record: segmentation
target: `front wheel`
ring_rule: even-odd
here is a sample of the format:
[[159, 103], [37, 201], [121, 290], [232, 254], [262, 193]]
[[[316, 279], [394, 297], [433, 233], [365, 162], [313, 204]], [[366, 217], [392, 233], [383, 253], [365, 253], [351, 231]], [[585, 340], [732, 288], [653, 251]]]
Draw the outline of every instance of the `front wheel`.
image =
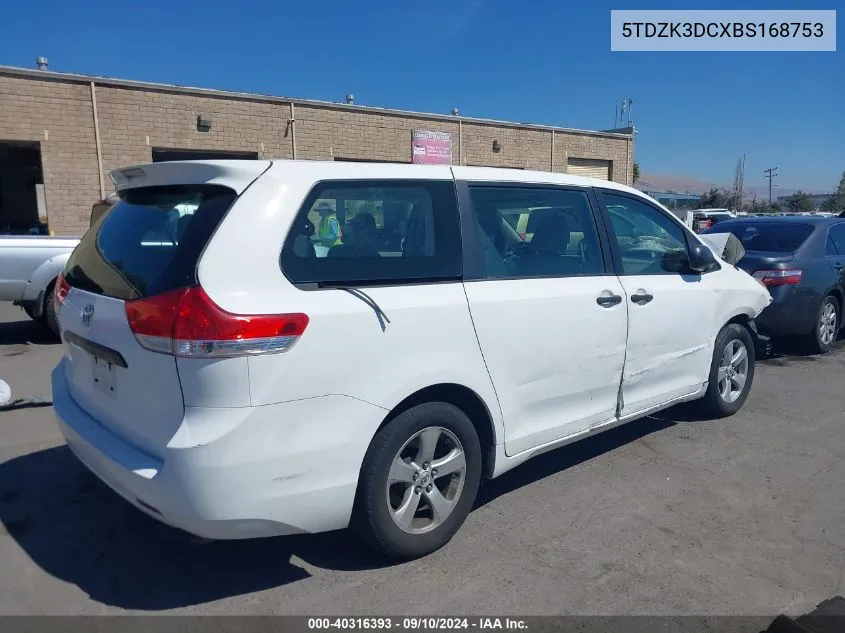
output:
[[431, 402], [418, 405], [400, 414], [377, 433], [366, 454], [361, 474], [352, 528], [372, 547], [392, 557], [407, 559], [426, 555], [445, 545], [460, 528], [473, 506], [479, 486], [482, 469], [481, 449], [475, 427], [463, 411], [449, 403]]
[[718, 418], [731, 416], [741, 409], [750, 391], [753, 381], [755, 365], [755, 351], [752, 338], [747, 328], [737, 324], [728, 324], [717, 334], [710, 371], [708, 388], [701, 403], [707, 413]]

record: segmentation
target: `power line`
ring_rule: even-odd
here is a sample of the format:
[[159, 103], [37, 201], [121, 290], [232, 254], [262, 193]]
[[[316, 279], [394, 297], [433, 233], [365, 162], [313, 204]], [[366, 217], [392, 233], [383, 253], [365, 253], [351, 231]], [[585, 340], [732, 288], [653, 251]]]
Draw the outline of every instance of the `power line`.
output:
[[778, 167], [775, 167], [764, 170], [765, 177], [769, 180], [769, 206], [772, 207], [772, 195], [773, 179], [778, 176], [777, 171]]

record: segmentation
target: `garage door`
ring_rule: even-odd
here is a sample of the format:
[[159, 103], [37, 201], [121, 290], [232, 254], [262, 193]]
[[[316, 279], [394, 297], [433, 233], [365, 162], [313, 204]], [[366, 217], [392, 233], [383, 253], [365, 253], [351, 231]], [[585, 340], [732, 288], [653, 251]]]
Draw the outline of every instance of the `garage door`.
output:
[[594, 159], [568, 158], [568, 173], [571, 174], [607, 180], [611, 180], [611, 161]]

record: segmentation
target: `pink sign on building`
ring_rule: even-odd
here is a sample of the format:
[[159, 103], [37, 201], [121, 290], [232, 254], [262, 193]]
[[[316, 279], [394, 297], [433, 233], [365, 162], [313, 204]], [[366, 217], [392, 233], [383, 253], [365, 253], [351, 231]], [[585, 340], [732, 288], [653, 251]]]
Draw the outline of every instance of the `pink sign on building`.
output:
[[412, 162], [415, 164], [451, 164], [452, 160], [452, 133], [424, 131], [420, 131], [414, 130], [412, 140]]

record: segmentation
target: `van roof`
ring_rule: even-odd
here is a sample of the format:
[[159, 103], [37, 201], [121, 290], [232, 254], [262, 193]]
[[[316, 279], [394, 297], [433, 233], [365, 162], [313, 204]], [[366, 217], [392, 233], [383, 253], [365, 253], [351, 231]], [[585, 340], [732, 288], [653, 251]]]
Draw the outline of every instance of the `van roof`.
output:
[[111, 171], [111, 177], [118, 190], [161, 184], [184, 184], [203, 183], [228, 185], [240, 192], [253, 180], [266, 171], [281, 175], [281, 171], [294, 165], [300, 173], [312, 172], [316, 179], [327, 177], [346, 178], [369, 178], [446, 179], [535, 183], [550, 183], [563, 185], [600, 187], [633, 193], [639, 196], [645, 196], [642, 192], [619, 183], [587, 177], [554, 172], [508, 168], [447, 165], [421, 165], [405, 163], [375, 162], [358, 162], [280, 159], [264, 160], [198, 160], [149, 163], [124, 167]]

